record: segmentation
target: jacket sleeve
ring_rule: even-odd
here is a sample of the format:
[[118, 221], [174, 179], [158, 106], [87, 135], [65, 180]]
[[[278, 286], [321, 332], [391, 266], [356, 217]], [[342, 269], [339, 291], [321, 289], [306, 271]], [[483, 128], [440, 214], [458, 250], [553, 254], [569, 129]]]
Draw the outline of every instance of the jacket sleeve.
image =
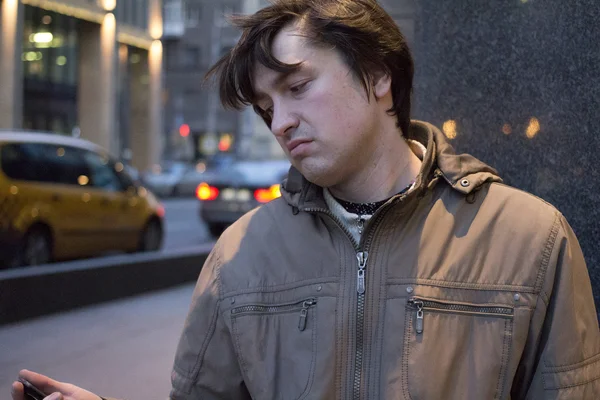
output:
[[533, 316], [528, 343], [531, 354], [522, 361], [517, 374], [517, 385], [513, 386], [512, 399], [600, 400], [600, 333], [591, 285], [587, 269], [580, 246], [571, 228], [563, 216], [559, 214], [556, 220], [546, 247], [540, 273], [544, 273], [544, 263], [547, 259], [546, 271], [542, 281], [541, 290]]
[[220, 260], [218, 242], [209, 255], [202, 269], [195, 289], [189, 311], [177, 349], [171, 378], [172, 382], [172, 390], [170, 396], [172, 400], [183, 400], [250, 399], [242, 378], [229, 331], [223, 321], [220, 310], [221, 298], [219, 276]]

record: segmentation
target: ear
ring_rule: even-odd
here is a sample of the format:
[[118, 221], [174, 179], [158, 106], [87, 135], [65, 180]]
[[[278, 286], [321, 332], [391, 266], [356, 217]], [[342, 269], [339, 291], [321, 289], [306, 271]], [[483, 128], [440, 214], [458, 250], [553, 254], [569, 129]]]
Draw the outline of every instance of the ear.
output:
[[373, 90], [376, 100], [382, 98], [391, 91], [391, 78], [389, 74], [385, 73], [380, 73], [373, 77]]

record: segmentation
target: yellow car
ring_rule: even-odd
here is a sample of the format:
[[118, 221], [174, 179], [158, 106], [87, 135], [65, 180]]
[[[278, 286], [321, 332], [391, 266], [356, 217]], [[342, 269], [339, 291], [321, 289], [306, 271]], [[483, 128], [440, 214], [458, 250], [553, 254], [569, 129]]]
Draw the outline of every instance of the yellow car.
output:
[[134, 182], [124, 171], [124, 164], [112, 161], [102, 148], [85, 140], [51, 134], [23, 132], [0, 132], [0, 267], [44, 264], [52, 261], [92, 256], [111, 251], [157, 251], [162, 244], [164, 208], [150, 192]]

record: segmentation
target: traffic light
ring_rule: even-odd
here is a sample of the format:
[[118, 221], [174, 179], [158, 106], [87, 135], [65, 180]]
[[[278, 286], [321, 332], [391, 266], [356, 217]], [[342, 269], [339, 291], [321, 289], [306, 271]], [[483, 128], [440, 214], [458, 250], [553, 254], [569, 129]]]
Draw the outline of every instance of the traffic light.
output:
[[190, 128], [188, 124], [182, 124], [179, 129], [179, 133], [181, 137], [188, 137], [190, 133]]
[[230, 150], [232, 142], [232, 136], [229, 134], [223, 134], [220, 139], [218, 145], [218, 150], [222, 152], [226, 152]]

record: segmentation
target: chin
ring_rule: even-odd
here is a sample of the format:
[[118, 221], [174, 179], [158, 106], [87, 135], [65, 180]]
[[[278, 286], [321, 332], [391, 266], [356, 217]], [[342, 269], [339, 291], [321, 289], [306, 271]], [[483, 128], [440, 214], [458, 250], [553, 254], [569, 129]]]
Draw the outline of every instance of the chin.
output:
[[336, 181], [335, 176], [336, 176], [331, 168], [328, 168], [322, 165], [318, 165], [311, 163], [304, 163], [308, 160], [304, 160], [296, 165], [296, 167], [307, 180], [312, 183], [318, 186], [323, 187], [327, 187], [335, 185]]
[[318, 186], [323, 187], [327, 187], [329, 186], [328, 181], [325, 176], [317, 176], [319, 175], [313, 176], [306, 176], [305, 174], [305, 178], [310, 182]]

